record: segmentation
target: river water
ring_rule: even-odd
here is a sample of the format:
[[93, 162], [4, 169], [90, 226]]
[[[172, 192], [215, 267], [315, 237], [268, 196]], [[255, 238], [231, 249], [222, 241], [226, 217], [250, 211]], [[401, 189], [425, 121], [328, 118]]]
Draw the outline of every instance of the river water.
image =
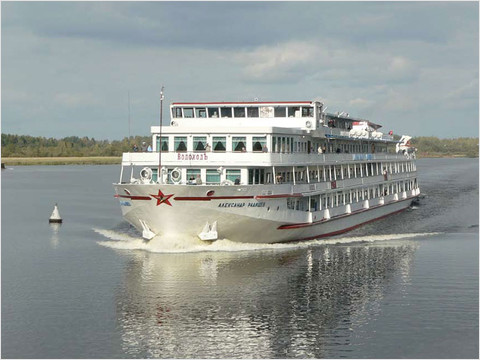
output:
[[[209, 246], [190, 239], [161, 239], [147, 244], [123, 221], [111, 184], [119, 178], [118, 166], [44, 166], [14, 167], [1, 171], [1, 275], [2, 279], [1, 358], [479, 358], [479, 294], [478, 159], [419, 159], [418, 166], [420, 188], [426, 195], [423, 203], [394, 216], [370, 224], [329, 240], [275, 245], [242, 245], [223, 240]], [[48, 219], [56, 202], [64, 221], [62, 225], [49, 225]]]

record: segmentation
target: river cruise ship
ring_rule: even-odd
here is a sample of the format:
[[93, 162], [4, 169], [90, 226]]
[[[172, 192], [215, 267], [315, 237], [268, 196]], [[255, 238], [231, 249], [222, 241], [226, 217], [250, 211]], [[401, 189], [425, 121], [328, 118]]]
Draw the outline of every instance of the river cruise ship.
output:
[[408, 135], [395, 140], [391, 131], [386, 134], [380, 131], [381, 126], [364, 119], [354, 118], [345, 113], [327, 114], [323, 103], [319, 101], [254, 102], [187, 102], [170, 104], [170, 126], [151, 126], [152, 145], [148, 151], [134, 151], [123, 154], [120, 181], [114, 184], [115, 197], [119, 199], [123, 217], [142, 233], [143, 237], [148, 240], [158, 236], [194, 237], [206, 241], [228, 240], [242, 242], [269, 243], [303, 240], [327, 237], [343, 233], [362, 225], [405, 210], [420, 193], [417, 178], [414, 148], [410, 146]]

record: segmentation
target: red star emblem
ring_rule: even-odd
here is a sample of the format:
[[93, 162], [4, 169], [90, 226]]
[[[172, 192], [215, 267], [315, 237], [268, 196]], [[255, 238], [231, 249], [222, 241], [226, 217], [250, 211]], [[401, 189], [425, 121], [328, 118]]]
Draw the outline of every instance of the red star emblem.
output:
[[172, 205], [169, 200], [174, 194], [166, 195], [165, 195], [160, 191], [162, 190], [158, 190], [158, 194], [156, 195], [150, 194], [151, 197], [158, 200], [156, 205], [158, 206], [163, 203], [168, 204], [166, 205], [172, 206]]

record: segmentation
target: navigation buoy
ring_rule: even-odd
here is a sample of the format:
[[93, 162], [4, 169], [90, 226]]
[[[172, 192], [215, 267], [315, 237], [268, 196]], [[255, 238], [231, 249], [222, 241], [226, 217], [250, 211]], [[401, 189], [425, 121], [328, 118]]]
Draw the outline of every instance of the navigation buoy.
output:
[[49, 223], [62, 223], [62, 219], [59, 213], [57, 204], [55, 204], [55, 206], [51, 216], [49, 219]]

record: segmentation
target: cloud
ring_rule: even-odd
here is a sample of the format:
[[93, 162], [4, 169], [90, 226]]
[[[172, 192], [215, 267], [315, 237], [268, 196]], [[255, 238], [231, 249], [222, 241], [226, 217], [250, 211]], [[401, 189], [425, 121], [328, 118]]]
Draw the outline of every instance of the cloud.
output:
[[[451, 134], [447, 126], [437, 126], [438, 119], [454, 111], [465, 121], [478, 129], [478, 3], [397, 2], [89, 2], [3, 2], [2, 10], [2, 129], [15, 132], [20, 123], [29, 124], [32, 134], [40, 132], [46, 136], [70, 135], [74, 133], [98, 137], [100, 132], [111, 138], [123, 137], [127, 128], [127, 90], [131, 93], [132, 117], [135, 133], [147, 133], [150, 125], [158, 120], [160, 87], [165, 84], [167, 101], [251, 100], [255, 97], [268, 100], [282, 100], [323, 98], [330, 111], [348, 111], [352, 116], [365, 117], [392, 127], [396, 124], [430, 134]], [[91, 126], [81, 119], [90, 119], [101, 126]], [[41, 129], [30, 119], [43, 119]], [[417, 120], [421, 111], [422, 122]]]
[[89, 93], [56, 93], [53, 100], [56, 104], [68, 107], [75, 108], [84, 106], [99, 105], [99, 99], [95, 98], [93, 94]]
[[244, 74], [247, 81], [270, 82], [282, 82], [291, 81], [296, 82], [300, 81], [307, 75], [305, 69], [309, 67], [314, 58], [317, 51], [316, 47], [310, 44], [303, 42], [290, 42], [273, 46], [262, 46], [250, 52], [242, 52], [236, 55], [236, 60], [244, 66]]

